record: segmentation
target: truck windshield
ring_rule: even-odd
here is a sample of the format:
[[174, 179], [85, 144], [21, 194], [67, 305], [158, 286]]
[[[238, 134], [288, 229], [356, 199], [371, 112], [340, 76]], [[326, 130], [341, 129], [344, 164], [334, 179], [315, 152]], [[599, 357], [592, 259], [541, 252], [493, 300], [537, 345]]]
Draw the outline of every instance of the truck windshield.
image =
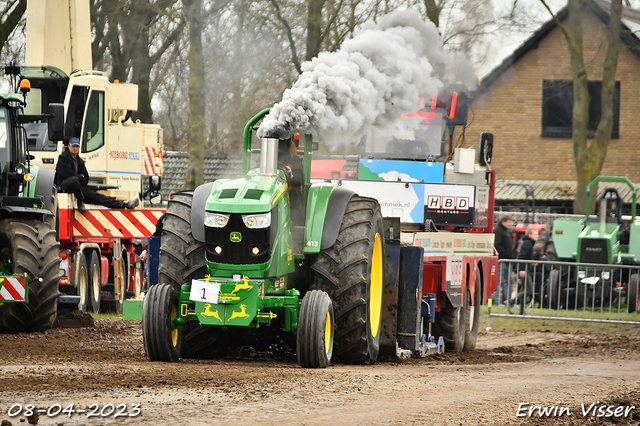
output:
[[364, 158], [394, 159], [405, 160], [438, 161], [443, 160], [445, 155], [446, 125], [441, 113], [436, 113], [426, 114], [420, 113], [418, 114], [406, 114], [403, 118], [384, 128], [372, 127], [363, 138], [362, 145]]

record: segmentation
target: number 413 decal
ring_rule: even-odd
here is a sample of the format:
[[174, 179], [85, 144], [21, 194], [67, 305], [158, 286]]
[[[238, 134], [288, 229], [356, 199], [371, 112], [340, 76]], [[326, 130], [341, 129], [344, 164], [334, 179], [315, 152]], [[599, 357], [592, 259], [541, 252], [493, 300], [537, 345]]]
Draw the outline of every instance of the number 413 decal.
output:
[[314, 241], [310, 240], [311, 241], [307, 241], [306, 245], [312, 247], [318, 247], [318, 241]]

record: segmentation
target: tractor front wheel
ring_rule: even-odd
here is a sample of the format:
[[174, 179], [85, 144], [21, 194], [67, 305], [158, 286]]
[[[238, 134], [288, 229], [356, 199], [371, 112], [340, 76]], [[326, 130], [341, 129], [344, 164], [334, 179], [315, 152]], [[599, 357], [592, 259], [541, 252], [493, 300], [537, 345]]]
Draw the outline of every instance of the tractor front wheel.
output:
[[306, 368], [324, 368], [330, 365], [333, 351], [334, 331], [334, 315], [332, 303], [329, 296], [325, 291], [314, 290], [307, 293], [303, 298], [300, 310], [298, 323], [296, 348], [298, 361], [301, 367]]
[[175, 362], [179, 360], [181, 353], [183, 334], [182, 330], [177, 328], [173, 323], [179, 312], [179, 300], [178, 295], [170, 285], [166, 284], [157, 284], [150, 289], [144, 301], [142, 322], [143, 340], [145, 352], [148, 358], [152, 361], [158, 361]]
[[8, 303], [0, 307], [0, 331], [11, 332], [32, 332], [51, 328], [55, 320], [57, 311], [58, 283], [61, 275], [60, 270], [59, 244], [56, 240], [56, 232], [52, 229], [50, 224], [36, 220], [6, 219], [0, 221], [0, 252], [10, 259], [14, 275], [29, 276], [28, 291], [28, 303]]
[[322, 250], [311, 264], [312, 278], [310, 289], [324, 290], [332, 299], [335, 315], [336, 329], [334, 355], [338, 362], [354, 364], [373, 364], [378, 356], [381, 327], [383, 286], [384, 243], [382, 218], [379, 205], [376, 200], [354, 195], [347, 205], [338, 235], [333, 246]]

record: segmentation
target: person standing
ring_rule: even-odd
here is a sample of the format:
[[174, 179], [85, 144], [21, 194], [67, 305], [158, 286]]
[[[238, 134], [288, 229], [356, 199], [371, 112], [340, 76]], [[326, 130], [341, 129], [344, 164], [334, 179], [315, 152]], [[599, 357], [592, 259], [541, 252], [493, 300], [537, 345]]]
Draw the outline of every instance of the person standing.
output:
[[[513, 248], [512, 238], [509, 231], [512, 226], [514, 221], [511, 215], [506, 214], [501, 217], [500, 223], [494, 228], [495, 240], [494, 246], [498, 252], [499, 260], [506, 259], [515, 259], [515, 254]], [[512, 263], [499, 263], [498, 280], [498, 293], [494, 298], [495, 304], [508, 303], [511, 296], [511, 279]]]
[[139, 205], [139, 200], [137, 197], [129, 201], [123, 201], [112, 198], [92, 190], [87, 187], [89, 180], [89, 176], [84, 161], [79, 155], [80, 149], [80, 140], [73, 136], [69, 141], [68, 147], [59, 156], [56, 166], [56, 174], [55, 181], [57, 185], [63, 193], [73, 193], [77, 200], [78, 211], [86, 211], [85, 202], [101, 205], [111, 208], [120, 209], [133, 209]]
[[[516, 304], [520, 304], [520, 314], [524, 314], [524, 308], [527, 298], [533, 295], [534, 284], [533, 281], [533, 274], [531, 274], [530, 269], [531, 265], [527, 264], [522, 264], [518, 266], [519, 272], [519, 276], [523, 281], [523, 288], [518, 293], [514, 299], [512, 299], [508, 305], [512, 306]], [[530, 260], [534, 260], [534, 247], [539, 235], [539, 231], [532, 227], [528, 227], [525, 232], [525, 235], [522, 240], [522, 243], [518, 252], [517, 259]]]

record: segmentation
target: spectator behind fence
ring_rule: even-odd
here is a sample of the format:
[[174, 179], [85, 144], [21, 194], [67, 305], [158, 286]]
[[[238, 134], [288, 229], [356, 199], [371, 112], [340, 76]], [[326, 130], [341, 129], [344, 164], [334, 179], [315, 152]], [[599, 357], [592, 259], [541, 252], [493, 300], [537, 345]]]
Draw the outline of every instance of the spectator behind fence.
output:
[[[500, 223], [494, 228], [495, 240], [495, 247], [498, 252], [499, 259], [515, 259], [515, 254], [513, 248], [513, 244], [509, 229], [514, 223], [513, 217], [507, 214], [502, 216]], [[509, 263], [500, 263], [498, 274], [499, 280], [497, 295], [494, 296], [494, 301], [499, 304], [508, 302], [511, 295], [511, 278], [512, 265]]]
[[[519, 273], [519, 277], [523, 279], [522, 287], [514, 299], [511, 299], [508, 305], [508, 309], [509, 313], [513, 313], [511, 307], [516, 304], [520, 304], [520, 313], [522, 314], [528, 297], [533, 295], [534, 286], [533, 285], [533, 276], [532, 271], [534, 267], [530, 264], [519, 264], [518, 267]], [[530, 260], [534, 260], [534, 246], [540, 232], [534, 228], [530, 227], [526, 229], [517, 257], [517, 259]]]

